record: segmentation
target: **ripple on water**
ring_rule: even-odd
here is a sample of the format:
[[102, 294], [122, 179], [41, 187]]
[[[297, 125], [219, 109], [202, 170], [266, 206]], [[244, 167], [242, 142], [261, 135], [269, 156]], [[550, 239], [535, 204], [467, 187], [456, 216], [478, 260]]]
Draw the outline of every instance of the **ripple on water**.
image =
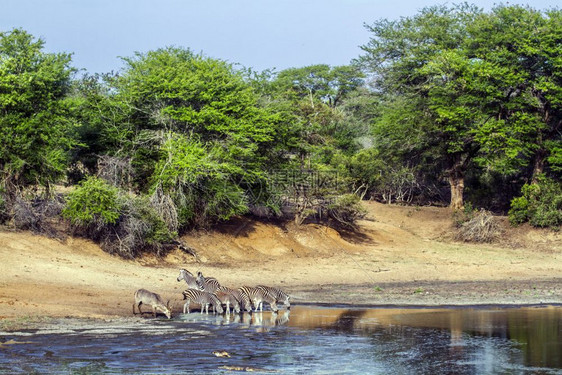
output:
[[[562, 311], [561, 307], [540, 309], [363, 309], [295, 306], [290, 312], [236, 315], [229, 318], [195, 313], [178, 315], [173, 319], [127, 319], [108, 321], [61, 319], [34, 329], [11, 332], [0, 332], [0, 342], [17, 341], [16, 337], [26, 337], [19, 343], [0, 345], [0, 373], [144, 373], [178, 373], [192, 370], [213, 372], [246, 369], [287, 373], [338, 374], [368, 373], [373, 374], [399, 373], [404, 374], [430, 373], [434, 374], [457, 373], [562, 373]], [[212, 352], [225, 351], [229, 356], [217, 357]]]

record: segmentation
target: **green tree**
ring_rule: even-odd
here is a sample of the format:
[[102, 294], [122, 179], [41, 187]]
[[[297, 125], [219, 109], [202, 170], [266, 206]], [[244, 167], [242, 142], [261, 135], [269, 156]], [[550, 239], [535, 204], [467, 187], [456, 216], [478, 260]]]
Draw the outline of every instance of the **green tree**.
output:
[[390, 152], [406, 161], [414, 160], [422, 166], [434, 166], [438, 172], [435, 177], [447, 177], [450, 187], [452, 208], [462, 208], [466, 173], [482, 168], [508, 175], [522, 174], [530, 166], [533, 178], [543, 172], [547, 163], [550, 171], [559, 171], [560, 129], [560, 45], [556, 41], [562, 37], [560, 25], [560, 11], [538, 12], [526, 7], [499, 6], [487, 14], [471, 6], [464, 4], [451, 7], [442, 6], [425, 8], [416, 16], [395, 21], [381, 20], [368, 28], [375, 35], [363, 49], [367, 53], [359, 59], [373, 74], [376, 86], [386, 99], [380, 116], [375, 123], [374, 131], [380, 150], [391, 145]]
[[154, 191], [159, 188], [174, 198], [182, 225], [207, 223], [219, 219], [224, 219], [247, 210], [247, 203], [243, 193], [264, 181], [271, 146], [274, 141], [275, 130], [274, 125], [279, 118], [258, 105], [258, 96], [243, 74], [226, 62], [195, 54], [187, 49], [169, 47], [124, 59], [127, 65], [123, 73], [115, 82], [115, 98], [128, 112], [126, 118], [130, 134], [123, 144], [130, 148], [138, 190], [144, 192]]
[[68, 151], [75, 142], [72, 135], [74, 124], [67, 116], [67, 105], [65, 98], [69, 90], [73, 71], [69, 66], [71, 58], [69, 54], [55, 54], [42, 52], [45, 43], [19, 28], [11, 31], [0, 33], [0, 168], [2, 175], [2, 181], [8, 202], [12, 200], [17, 189], [31, 185], [42, 185], [49, 188], [50, 184], [56, 181], [64, 175], [66, 169]]
[[363, 73], [359, 70], [357, 66], [352, 65], [331, 67], [325, 64], [320, 64], [297, 68], [290, 68], [279, 72], [276, 76], [274, 85], [277, 86], [277, 90], [301, 99], [307, 97], [319, 99], [331, 107], [337, 107], [345, 97], [363, 84]]
[[491, 119], [478, 129], [476, 133], [477, 139], [482, 146], [482, 161], [490, 167], [512, 174], [524, 168], [531, 171], [531, 178], [534, 182], [544, 172], [552, 173], [561, 172], [562, 162], [560, 151], [562, 147], [561, 125], [562, 121], [562, 48], [562, 10], [553, 10], [541, 12], [528, 7], [516, 6], [500, 6], [495, 8], [488, 14], [481, 14], [469, 28], [471, 37], [468, 41], [469, 58], [486, 62], [488, 66], [484, 74], [480, 75], [479, 83], [496, 92], [493, 98], [489, 96], [488, 113]]
[[67, 101], [69, 105], [71, 118], [78, 124], [76, 131], [79, 144], [73, 147], [71, 154], [72, 172], [78, 173], [72, 178], [80, 180], [84, 171], [79, 171], [82, 166], [91, 174], [102, 172], [97, 170], [100, 156], [116, 158], [120, 157], [127, 158], [132, 150], [133, 128], [129, 120], [130, 109], [125, 102], [119, 99], [114, 87], [117, 76], [113, 74], [98, 74], [94, 75], [86, 75], [73, 81]]
[[[464, 176], [478, 148], [471, 131], [482, 116], [478, 108], [471, 108], [475, 101], [465, 100], [466, 87], [462, 83], [470, 73], [470, 64], [464, 64], [462, 50], [467, 25], [479, 12], [474, 7], [463, 5], [449, 8], [444, 6], [425, 8], [416, 16], [395, 21], [381, 20], [368, 27], [373, 36], [368, 44], [361, 48], [366, 52], [359, 60], [373, 75], [374, 83], [384, 95], [385, 101], [383, 115], [375, 122], [375, 135], [383, 135], [383, 140], [394, 145], [399, 156], [419, 162], [431, 161], [449, 181], [451, 194], [451, 208], [461, 208], [463, 203]], [[387, 144], [378, 146], [384, 148], [392, 145]]]

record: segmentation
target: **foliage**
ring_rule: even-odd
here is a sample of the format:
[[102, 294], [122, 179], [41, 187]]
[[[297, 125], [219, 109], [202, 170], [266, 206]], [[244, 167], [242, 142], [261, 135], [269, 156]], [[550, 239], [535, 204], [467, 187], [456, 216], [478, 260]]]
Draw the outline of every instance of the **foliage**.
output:
[[349, 178], [352, 182], [353, 190], [365, 197], [380, 200], [387, 203], [411, 203], [420, 193], [422, 188], [415, 168], [383, 158], [378, 150], [374, 148], [368, 148], [358, 152], [351, 157], [348, 162], [348, 170]]
[[[556, 10], [541, 12], [528, 7], [514, 6], [498, 6], [492, 13], [483, 15], [477, 19], [470, 31], [473, 36], [470, 46], [475, 58], [486, 59], [494, 69], [488, 69], [488, 74], [500, 74], [501, 79], [495, 79], [501, 95], [497, 96], [495, 105], [496, 121], [492, 121], [478, 131], [479, 140], [485, 148], [487, 159], [493, 167], [513, 168], [519, 166], [533, 165], [532, 179], [543, 172], [550, 162], [554, 167], [558, 164], [554, 150], [561, 145], [559, 129], [562, 116], [562, 76], [559, 68], [562, 63], [560, 40], [562, 36], [562, 11]], [[494, 30], [502, 30], [501, 34]]]
[[173, 201], [175, 213], [180, 230], [193, 225], [207, 225], [217, 220], [223, 220], [248, 211], [246, 192], [264, 179], [267, 160], [275, 148], [276, 123], [280, 121], [277, 114], [258, 105], [258, 97], [241, 72], [235, 71], [231, 65], [225, 62], [195, 54], [187, 49], [169, 47], [124, 59], [127, 67], [122, 75], [114, 81], [117, 94], [114, 99], [125, 103], [129, 111], [127, 118], [133, 129], [129, 137], [132, 172], [138, 192], [154, 192], [159, 189]]
[[562, 12], [555, 10], [540, 12], [527, 7], [515, 6], [498, 6], [488, 14], [466, 4], [454, 6], [436, 6], [422, 9], [417, 15], [395, 21], [381, 20], [368, 27], [373, 36], [368, 44], [362, 47], [365, 53], [359, 60], [372, 75], [376, 89], [381, 92], [380, 116], [374, 121], [375, 148], [404, 163], [415, 160], [419, 171], [438, 180], [447, 177], [451, 188], [451, 205], [461, 208], [465, 175], [478, 168], [496, 172], [508, 177], [526, 173], [532, 178], [543, 172], [551, 173], [559, 170], [560, 128], [560, 94], [562, 87], [560, 72], [560, 44], [556, 42], [562, 37], [560, 22]]
[[508, 214], [510, 222], [514, 225], [529, 221], [531, 225], [538, 227], [550, 227], [554, 229], [559, 230], [562, 223], [562, 187], [557, 181], [541, 176], [536, 183], [525, 184], [522, 189], [522, 196], [514, 198], [511, 203], [511, 208]]
[[109, 185], [103, 180], [96, 177], [90, 177], [81, 182], [76, 189], [68, 195], [66, 205], [62, 212], [63, 216], [71, 221], [74, 226], [86, 226], [94, 224], [102, 225], [111, 224], [115, 224], [121, 215], [121, 207], [118, 200], [118, 189]]
[[362, 85], [364, 76], [362, 72], [357, 67], [352, 65], [331, 67], [325, 64], [320, 64], [297, 68], [290, 68], [282, 71], [277, 74], [274, 84], [276, 91], [284, 93], [294, 100], [309, 98], [308, 100], [318, 99], [333, 108], [338, 106], [345, 97]]
[[176, 243], [175, 239], [178, 233], [170, 231], [165, 223], [146, 197], [139, 197], [124, 195], [120, 195], [119, 202], [121, 209], [120, 219], [114, 224], [105, 226], [96, 231], [96, 236], [102, 247], [106, 252], [128, 258], [134, 258], [143, 252], [151, 252], [161, 255], [172, 245]]
[[[177, 209], [178, 215], [178, 223], [180, 227], [189, 224], [195, 224], [204, 226], [216, 220], [226, 220], [235, 215], [243, 214], [248, 211], [248, 204], [238, 178], [243, 178], [247, 172], [241, 169], [218, 144], [205, 146], [202, 142], [179, 135], [175, 135], [165, 142], [162, 148], [162, 156], [155, 168], [153, 185], [171, 197]], [[255, 175], [249, 178], [256, 179]]]
[[90, 177], [80, 183], [78, 187], [68, 195], [66, 206], [62, 212], [63, 216], [71, 221], [76, 230], [87, 237], [99, 242], [104, 251], [124, 257], [133, 258], [144, 251], [155, 252], [160, 255], [167, 247], [167, 245], [174, 243], [177, 233], [169, 229], [166, 223], [160, 216], [147, 197], [127, 195], [98, 177]]
[[339, 225], [345, 228], [351, 229], [355, 229], [356, 223], [357, 220], [365, 216], [366, 212], [365, 208], [361, 204], [360, 197], [354, 194], [345, 194], [335, 198], [333, 202], [327, 206], [327, 215]]
[[[116, 158], [112, 160], [121, 160], [130, 159], [128, 152], [132, 149], [133, 127], [128, 116], [130, 110], [127, 102], [120, 99], [115, 91], [115, 87], [118, 76], [111, 74], [96, 74], [94, 75], [85, 75], [78, 79], [73, 80], [71, 89], [67, 99], [69, 110], [69, 115], [78, 125], [76, 129], [76, 136], [79, 143], [71, 151], [71, 161], [74, 167], [73, 171], [77, 171], [79, 165], [83, 166], [85, 174], [96, 174], [100, 159]], [[85, 177], [82, 172], [73, 177], [79, 180]]]
[[75, 144], [72, 136], [73, 122], [68, 118], [65, 96], [69, 89], [72, 71], [69, 66], [70, 54], [54, 54], [42, 52], [44, 43], [41, 39], [37, 39], [21, 29], [15, 29], [9, 32], [0, 32], [0, 167], [8, 205], [15, 199], [15, 190], [26, 186], [39, 184], [47, 187], [64, 175], [67, 164], [67, 152]]

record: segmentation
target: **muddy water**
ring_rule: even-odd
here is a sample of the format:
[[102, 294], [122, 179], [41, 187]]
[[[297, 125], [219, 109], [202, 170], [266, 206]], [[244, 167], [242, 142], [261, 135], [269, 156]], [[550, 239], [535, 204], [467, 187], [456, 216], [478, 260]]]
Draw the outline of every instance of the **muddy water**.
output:
[[482, 308], [346, 308], [311, 306], [294, 306], [291, 311], [224, 317], [194, 313], [176, 316], [173, 320], [145, 318], [120, 319], [109, 321], [69, 319], [56, 320], [37, 328], [11, 332], [0, 332], [0, 374], [26, 373], [86, 374], [111, 373], [158, 373], [171, 374], [197, 372], [220, 373], [251, 371], [258, 373], [363, 374], [562, 374], [562, 307]]

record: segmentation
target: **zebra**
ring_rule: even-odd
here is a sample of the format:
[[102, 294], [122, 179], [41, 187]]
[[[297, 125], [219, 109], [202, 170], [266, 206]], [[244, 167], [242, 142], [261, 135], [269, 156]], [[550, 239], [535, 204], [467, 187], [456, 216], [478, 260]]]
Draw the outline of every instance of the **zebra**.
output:
[[191, 302], [197, 303], [201, 305], [201, 312], [202, 314], [204, 309], [208, 315], [209, 304], [213, 305], [213, 310], [221, 315], [224, 311], [221, 305], [221, 303], [215, 295], [198, 289], [188, 289], [182, 292], [183, 300], [187, 300], [183, 308], [183, 313], [189, 313], [189, 307]]
[[233, 313], [240, 313], [240, 305], [238, 301], [234, 296], [233, 294], [228, 291], [218, 289], [220, 290], [215, 291], [215, 295], [221, 303], [226, 305], [226, 310], [225, 310], [227, 314], [230, 314], [230, 305], [232, 304], [233, 307], [232, 310]]
[[220, 286], [215, 293], [220, 292], [225, 292], [231, 294], [238, 303], [241, 311], [244, 310], [248, 312], [252, 312], [252, 306], [250, 301], [247, 295], [243, 293], [240, 292], [240, 290], [235, 290], [224, 286]]
[[214, 293], [221, 286], [217, 279], [212, 277], [204, 277], [201, 271], [198, 271], [196, 282], [199, 289], [210, 293]]
[[196, 277], [190, 272], [187, 270], [182, 268], [181, 270], [180, 268], [180, 273], [177, 279], [178, 282], [182, 280], [183, 280], [187, 283], [188, 287], [193, 289], [197, 289], [199, 288]]
[[276, 300], [273, 296], [268, 293], [263, 289], [250, 287], [246, 286], [243, 286], [237, 289], [243, 294], [247, 296], [247, 297], [252, 303], [254, 309], [257, 313], [258, 309], [263, 312], [263, 303], [264, 301], [270, 304], [272, 311], [276, 312], [278, 309], [276, 305]]
[[275, 299], [275, 303], [280, 302], [282, 302], [288, 311], [290, 308], [290, 296], [280, 289], [275, 287], [271, 287], [262, 285], [257, 285], [256, 288], [261, 290], [266, 294], [270, 296]]
[[153, 316], [156, 317], [156, 310], [160, 310], [162, 312], [166, 315], [168, 319], [171, 319], [171, 310], [169, 306], [169, 300], [165, 305], [162, 299], [158, 294], [151, 292], [145, 289], [138, 289], [134, 294], [135, 302], [133, 305], [133, 315], [135, 315], [135, 307], [136, 305], [141, 315], [142, 315], [141, 305], [144, 304], [151, 305], [153, 310]]

